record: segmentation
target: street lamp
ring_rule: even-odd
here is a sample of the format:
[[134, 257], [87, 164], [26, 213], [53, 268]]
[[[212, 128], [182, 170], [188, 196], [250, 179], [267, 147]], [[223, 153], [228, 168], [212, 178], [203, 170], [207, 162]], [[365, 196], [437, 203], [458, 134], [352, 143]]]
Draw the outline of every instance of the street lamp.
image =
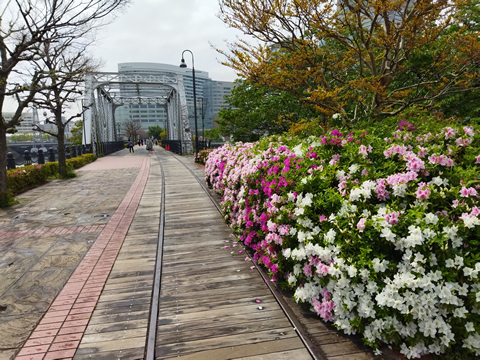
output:
[[195, 154], [198, 154], [198, 147], [199, 149], [198, 140], [197, 118], [196, 99], [196, 89], [195, 76], [194, 61], [194, 57], [193, 53], [189, 50], [184, 50], [182, 53], [182, 57], [180, 67], [182, 68], [186, 68], [187, 66], [185, 62], [183, 54], [186, 52], [190, 53], [192, 57], [192, 66], [193, 86], [194, 108], [195, 133]]

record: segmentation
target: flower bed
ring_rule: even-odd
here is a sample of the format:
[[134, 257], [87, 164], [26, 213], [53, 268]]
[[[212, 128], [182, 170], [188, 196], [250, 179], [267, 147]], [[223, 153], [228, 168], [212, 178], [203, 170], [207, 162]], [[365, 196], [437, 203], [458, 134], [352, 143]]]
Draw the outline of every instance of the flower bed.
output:
[[480, 355], [480, 285], [478, 279], [480, 268], [480, 227], [478, 202], [480, 150], [480, 133], [472, 127], [447, 127], [436, 133], [419, 133], [412, 124], [403, 121], [390, 137], [383, 138], [364, 131], [357, 131], [347, 134], [334, 130], [327, 135], [303, 140], [297, 138], [271, 137], [256, 143], [229, 145], [213, 150], [206, 161], [206, 179], [213, 189], [223, 195], [222, 205], [226, 220], [244, 244], [253, 249], [256, 260], [268, 269], [273, 279], [284, 282], [294, 290], [296, 301], [308, 304], [323, 320], [331, 321], [347, 334], [362, 333], [365, 343], [377, 349], [381, 343], [395, 344], [407, 358], [415, 358], [425, 354], [442, 354], [442, 358], [468, 359]]

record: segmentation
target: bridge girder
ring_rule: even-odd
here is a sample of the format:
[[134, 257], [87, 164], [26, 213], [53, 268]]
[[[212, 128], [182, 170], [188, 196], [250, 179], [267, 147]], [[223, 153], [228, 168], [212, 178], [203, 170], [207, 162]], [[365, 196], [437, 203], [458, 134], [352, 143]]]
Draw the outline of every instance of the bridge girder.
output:
[[192, 153], [193, 149], [184, 84], [182, 75], [142, 73], [108, 73], [92, 73], [87, 75], [85, 83], [85, 91], [84, 106], [86, 110], [84, 114], [84, 129], [83, 144], [93, 144], [94, 153], [98, 154], [98, 143], [117, 140], [114, 111], [117, 106], [132, 104], [152, 104], [165, 107], [167, 114], [167, 136], [169, 140], [180, 140], [184, 142], [186, 153]]

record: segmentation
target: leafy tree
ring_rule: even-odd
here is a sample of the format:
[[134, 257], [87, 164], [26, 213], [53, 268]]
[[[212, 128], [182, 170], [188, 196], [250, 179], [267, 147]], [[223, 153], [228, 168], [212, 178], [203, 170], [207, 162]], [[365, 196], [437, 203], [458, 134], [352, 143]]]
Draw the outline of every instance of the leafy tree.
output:
[[167, 136], [166, 129], [162, 129], [161, 134], [160, 132], [159, 137], [158, 139], [161, 140], [167, 140]]
[[162, 127], [158, 126], [149, 126], [148, 129], [148, 137], [152, 137], [156, 139], [161, 139], [161, 135], [164, 130]]
[[74, 124], [71, 129], [71, 132], [72, 136], [67, 139], [73, 143], [73, 144], [78, 145], [82, 145], [83, 127], [83, 120], [79, 120], [74, 123]]
[[345, 120], [367, 119], [373, 117], [378, 120], [390, 115], [395, 115], [414, 105], [428, 107], [450, 94], [456, 94], [478, 88], [478, 78], [480, 46], [478, 30], [458, 19], [461, 12], [472, 3], [468, 0], [439, 0], [434, 2], [427, 0], [370, 1], [364, 0], [339, 1], [335, 0], [221, 0], [221, 19], [227, 24], [253, 37], [254, 41], [240, 40], [230, 45], [230, 52], [220, 51], [227, 56], [225, 63], [250, 81], [275, 89], [288, 92], [328, 116], [339, 112]]
[[226, 101], [231, 106], [222, 108], [219, 112], [220, 119], [215, 122], [219, 125], [219, 131], [225, 135], [233, 135], [234, 140], [251, 141], [256, 141], [265, 134], [279, 134], [288, 131], [292, 124], [298, 123], [303, 118], [311, 118], [319, 115], [310, 107], [305, 107], [303, 103], [290, 93], [285, 91], [274, 90], [265, 86], [254, 84], [248, 81], [241, 81], [237, 80], [236, 85], [233, 89], [230, 95], [226, 96]]

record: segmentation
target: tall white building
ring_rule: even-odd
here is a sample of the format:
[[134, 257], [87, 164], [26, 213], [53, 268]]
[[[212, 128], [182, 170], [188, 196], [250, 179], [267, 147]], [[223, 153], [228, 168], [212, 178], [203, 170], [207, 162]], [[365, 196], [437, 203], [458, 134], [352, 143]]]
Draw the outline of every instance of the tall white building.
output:
[[[213, 119], [218, 114], [218, 110], [224, 105], [224, 96], [229, 94], [233, 86], [233, 82], [214, 81], [209, 78], [208, 72], [195, 69], [195, 76], [197, 107], [197, 120], [198, 130], [201, 132], [203, 125], [205, 129], [211, 129], [213, 126]], [[194, 121], [193, 78], [191, 64], [186, 68], [180, 68], [179, 65], [173, 65], [158, 63], [133, 62], [118, 64], [118, 73], [156, 73], [182, 75], [183, 77], [191, 129], [193, 134], [195, 128]], [[161, 106], [150, 104], [140, 104], [136, 105], [125, 105], [116, 109], [115, 118], [117, 123], [121, 124], [131, 120], [140, 121], [143, 130], [148, 130], [148, 126], [159, 126], [165, 129], [165, 124], [167, 117], [165, 109]], [[202, 110], [202, 99], [203, 101], [203, 113]]]

